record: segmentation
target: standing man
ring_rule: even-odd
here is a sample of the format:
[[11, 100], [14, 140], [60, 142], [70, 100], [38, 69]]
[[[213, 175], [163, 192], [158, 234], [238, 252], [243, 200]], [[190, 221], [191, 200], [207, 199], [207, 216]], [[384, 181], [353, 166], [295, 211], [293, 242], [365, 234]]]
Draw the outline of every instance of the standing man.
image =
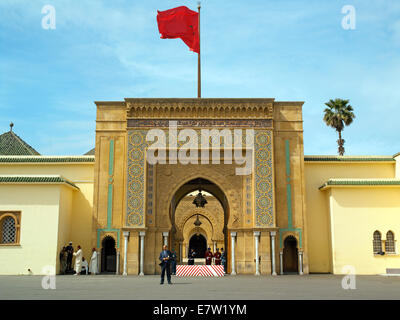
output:
[[90, 262], [90, 269], [89, 269], [91, 274], [97, 274], [98, 272], [97, 254], [96, 250], [94, 247], [92, 250], [92, 254]]
[[69, 244], [66, 248], [67, 256], [67, 265], [66, 270], [67, 272], [72, 270], [72, 261], [74, 250], [72, 244], [72, 242], [69, 242]]
[[188, 265], [194, 265], [194, 259], [196, 255], [196, 252], [195, 254], [194, 249], [191, 249], [188, 255]]
[[82, 267], [82, 255], [83, 257], [82, 251], [80, 246], [78, 245], [77, 249], [79, 250], [75, 253], [74, 251], [73, 255], [75, 256], [75, 274], [73, 275], [80, 275]]
[[66, 252], [65, 245], [60, 252], [60, 257], [59, 255], [60, 263], [60, 274], [65, 274], [66, 269], [67, 265], [66, 261], [67, 255], [66, 257]]
[[211, 265], [212, 260], [213, 256], [212, 251], [211, 253], [211, 248], [208, 248], [208, 249], [205, 254], [206, 264], [207, 265]]
[[215, 261], [215, 265], [221, 265], [221, 253], [220, 253], [218, 248], [216, 248], [216, 253], [214, 255]]
[[160, 265], [162, 269], [161, 274], [161, 280], [160, 284], [164, 284], [165, 272], [167, 272], [167, 276], [168, 284], [172, 284], [171, 281], [170, 261], [171, 257], [171, 253], [168, 249], [167, 245], [164, 245], [159, 257], [160, 262], [161, 261], [159, 265]]
[[176, 253], [174, 249], [172, 249], [171, 252], [171, 273], [172, 275], [176, 275], [176, 260], [177, 256]]
[[221, 249], [221, 261], [224, 267], [224, 273], [226, 273], [227, 269], [226, 271], [227, 267], [226, 264], [227, 260], [226, 253], [222, 247]]

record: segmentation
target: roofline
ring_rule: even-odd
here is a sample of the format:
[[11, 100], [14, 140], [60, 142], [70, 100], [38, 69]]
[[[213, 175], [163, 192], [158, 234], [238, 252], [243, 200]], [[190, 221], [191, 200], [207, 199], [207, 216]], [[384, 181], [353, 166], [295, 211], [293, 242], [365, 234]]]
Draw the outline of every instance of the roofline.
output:
[[80, 190], [74, 183], [60, 175], [0, 175], [0, 185], [3, 184], [47, 184], [45, 185], [52, 184], [64, 184], [69, 187]]
[[93, 155], [65, 156], [45, 156], [39, 155], [35, 156], [31, 155], [0, 155], [0, 163], [95, 163], [95, 156]]
[[395, 162], [395, 159], [391, 156], [377, 156], [373, 155], [361, 156], [347, 156], [325, 155], [305, 155], [304, 157], [304, 161], [307, 162]]
[[319, 187], [319, 190], [325, 190], [328, 188], [335, 187], [368, 186], [396, 186], [400, 187], [400, 179], [329, 179], [329, 180], [325, 182], [322, 186]]
[[124, 100], [116, 101], [93, 101], [98, 106], [124, 106], [128, 103], [141, 102], [185, 102], [190, 103], [219, 101], [218, 102], [222, 101], [227, 102], [232, 102], [237, 103], [242, 101], [247, 102], [262, 102], [273, 103], [277, 105], [294, 106], [303, 106], [305, 102], [303, 101], [276, 101], [275, 98], [124, 98]]

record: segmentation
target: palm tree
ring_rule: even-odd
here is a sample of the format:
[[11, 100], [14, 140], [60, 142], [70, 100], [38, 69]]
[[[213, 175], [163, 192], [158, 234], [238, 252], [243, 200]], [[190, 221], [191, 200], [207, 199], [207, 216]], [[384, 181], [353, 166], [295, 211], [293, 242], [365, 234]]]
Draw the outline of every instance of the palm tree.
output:
[[338, 98], [334, 100], [330, 99], [330, 101], [324, 104], [329, 108], [325, 108], [323, 120], [329, 126], [333, 128], [337, 131], [339, 135], [339, 139], [337, 140], [338, 144], [338, 152], [341, 156], [344, 154], [345, 150], [343, 146], [345, 141], [341, 138], [341, 133], [344, 129], [344, 127], [350, 125], [355, 117], [352, 106], [348, 104], [350, 100], [338, 99]]

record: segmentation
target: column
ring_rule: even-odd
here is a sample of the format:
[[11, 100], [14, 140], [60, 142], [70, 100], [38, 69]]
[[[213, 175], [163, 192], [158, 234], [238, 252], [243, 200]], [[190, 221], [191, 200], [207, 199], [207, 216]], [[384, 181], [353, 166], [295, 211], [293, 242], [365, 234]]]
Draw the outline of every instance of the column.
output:
[[284, 252], [280, 251], [280, 274], [283, 275], [283, 253]]
[[298, 255], [299, 263], [298, 261], [299, 267], [299, 275], [303, 275], [303, 253], [304, 252], [300, 251], [299, 250]]
[[123, 232], [124, 240], [124, 258], [123, 271], [123, 275], [126, 276], [127, 274], [127, 258], [128, 240], [130, 233], [129, 231], [125, 231]]
[[183, 263], [183, 243], [181, 242], [179, 242], [179, 258], [180, 258], [179, 260], [182, 265]]
[[231, 232], [231, 270], [231, 275], [236, 275], [235, 268], [235, 238], [237, 234], [237, 232]]
[[120, 274], [119, 273], [120, 256], [120, 252], [118, 249], [116, 257], [116, 275]]
[[164, 232], [162, 233], [163, 235], [163, 245], [167, 245], [168, 247], [168, 238], [169, 232]]
[[255, 266], [256, 268], [255, 275], [260, 275], [259, 268], [259, 243], [260, 231], [256, 231], [254, 232], [255, 248]]
[[217, 242], [215, 241], [213, 241], [213, 252], [215, 253], [216, 252], [216, 248]]
[[276, 271], [275, 254], [275, 241], [276, 231], [270, 231], [271, 243], [271, 259], [272, 271], [272, 275], [275, 276], [277, 275]]
[[144, 274], [144, 243], [145, 231], [141, 231], [140, 233], [139, 231], [140, 241], [140, 271], [139, 276], [143, 276]]

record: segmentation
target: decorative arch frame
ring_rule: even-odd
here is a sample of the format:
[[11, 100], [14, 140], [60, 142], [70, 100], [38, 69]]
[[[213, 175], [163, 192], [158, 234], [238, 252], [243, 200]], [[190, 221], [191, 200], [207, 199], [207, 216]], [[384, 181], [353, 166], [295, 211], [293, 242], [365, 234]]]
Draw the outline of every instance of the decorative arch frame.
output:
[[294, 237], [296, 240], [296, 247], [299, 251], [303, 249], [301, 248], [300, 243], [300, 236], [297, 232], [293, 231], [286, 231], [288, 232], [284, 232], [281, 236], [280, 252], [281, 251], [283, 251], [284, 247], [285, 240], [289, 237]]
[[103, 248], [103, 243], [106, 238], [111, 238], [113, 239], [115, 244], [115, 248], [116, 250], [118, 249], [117, 242], [117, 238], [115, 234], [116, 233], [109, 232], [105, 232], [107, 233], [103, 233], [100, 238], [100, 249]]
[[200, 210], [196, 208], [194, 208], [186, 214], [178, 221], [175, 223], [177, 235], [179, 236], [183, 236], [183, 230], [185, 225], [189, 219], [198, 214], [198, 215], [202, 216], [207, 219], [210, 223], [212, 227], [212, 239], [216, 239], [223, 240], [223, 222], [222, 225], [222, 230], [219, 230], [214, 227], [220, 225], [221, 225], [221, 221], [217, 219], [206, 210]]
[[[165, 201], [162, 207], [162, 212], [169, 212], [169, 227], [172, 227], [171, 219], [173, 218], [170, 211], [170, 205], [174, 196], [179, 189], [185, 184], [194, 179], [199, 178], [207, 179], [218, 187], [223, 193], [227, 199], [227, 214], [228, 218], [227, 225], [228, 227], [232, 227], [234, 217], [237, 217], [238, 220], [241, 214], [237, 211], [239, 207], [239, 201], [234, 197], [235, 191], [224, 186], [229, 186], [229, 182], [224, 176], [220, 174], [215, 170], [207, 168], [203, 168], [204, 171], [200, 174], [196, 172], [191, 174], [180, 180], [174, 183], [170, 189], [167, 195], [167, 201]], [[203, 190], [207, 191], [206, 189]]]

